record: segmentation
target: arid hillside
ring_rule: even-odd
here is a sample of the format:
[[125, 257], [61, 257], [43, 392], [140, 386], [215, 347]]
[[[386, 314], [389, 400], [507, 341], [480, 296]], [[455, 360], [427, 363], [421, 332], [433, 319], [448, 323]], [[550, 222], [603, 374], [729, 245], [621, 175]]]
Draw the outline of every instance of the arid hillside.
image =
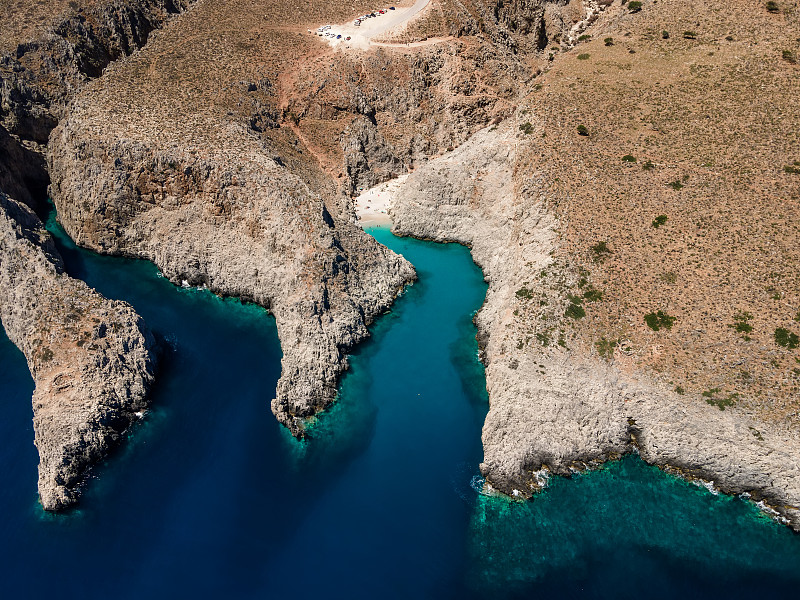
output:
[[[794, 60], [800, 46], [800, 18], [796, 3], [783, 3], [775, 14], [759, 3], [673, 2], [645, 2], [640, 12], [614, 5], [590, 32], [591, 38], [560, 58], [526, 98], [518, 115], [520, 156], [516, 176], [521, 187], [533, 171], [547, 180], [547, 204], [560, 219], [560, 242], [555, 258], [587, 272], [598, 297], [587, 297], [586, 288], [562, 291], [584, 299], [585, 318], [559, 320], [577, 335], [584, 352], [596, 353], [627, 371], [641, 370], [654, 380], [694, 400], [742, 410], [796, 430], [800, 422], [800, 357], [795, 336], [800, 335], [800, 167], [800, 135], [800, 66]], [[529, 324], [530, 337], [521, 341], [537, 346], [558, 338], [552, 313], [540, 320], [536, 300], [520, 302], [520, 320]]]

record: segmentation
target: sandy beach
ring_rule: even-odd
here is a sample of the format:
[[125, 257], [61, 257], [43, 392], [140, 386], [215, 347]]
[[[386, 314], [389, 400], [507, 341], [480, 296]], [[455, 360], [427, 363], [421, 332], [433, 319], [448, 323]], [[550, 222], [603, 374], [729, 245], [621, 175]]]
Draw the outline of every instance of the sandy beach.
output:
[[391, 220], [387, 212], [391, 206], [394, 195], [398, 189], [405, 181], [408, 175], [404, 175], [397, 178], [374, 187], [364, 192], [355, 199], [356, 212], [359, 220], [359, 224], [363, 227], [378, 226], [387, 226], [391, 225]]

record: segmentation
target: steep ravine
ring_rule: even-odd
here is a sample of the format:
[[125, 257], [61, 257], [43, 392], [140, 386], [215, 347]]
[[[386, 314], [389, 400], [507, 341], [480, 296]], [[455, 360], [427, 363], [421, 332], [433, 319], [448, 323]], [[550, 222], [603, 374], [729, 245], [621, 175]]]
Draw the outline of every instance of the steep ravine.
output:
[[762, 499], [795, 529], [800, 531], [800, 445], [796, 437], [733, 410], [723, 411], [676, 394], [639, 377], [624, 376], [615, 366], [596, 359], [579, 348], [524, 346], [518, 343], [520, 323], [513, 317], [519, 289], [538, 298], [544, 285], [523, 278], [553, 266], [552, 252], [556, 246], [558, 222], [545, 208], [548, 187], [540, 174], [528, 172], [523, 181], [516, 176], [516, 125], [513, 119], [492, 130], [484, 130], [455, 151], [433, 161], [411, 174], [400, 189], [391, 212], [394, 233], [441, 241], [454, 241], [468, 245], [490, 283], [485, 304], [476, 316], [491, 406], [482, 433], [485, 457], [480, 469], [490, 485], [508, 494], [528, 496], [540, 487], [549, 472], [562, 475], [635, 450], [647, 461], [687, 476], [710, 480], [721, 490]]
[[28, 207], [0, 193], [0, 318], [9, 337], [23, 352], [35, 383], [33, 405], [35, 442], [40, 456], [38, 486], [41, 503], [46, 510], [59, 510], [74, 504], [80, 493], [80, 486], [89, 468], [104, 457], [121, 439], [123, 432], [147, 409], [147, 393], [153, 380], [155, 366], [154, 339], [138, 316], [127, 303], [108, 300], [80, 281], [71, 278], [64, 273], [62, 260], [48, 232]]

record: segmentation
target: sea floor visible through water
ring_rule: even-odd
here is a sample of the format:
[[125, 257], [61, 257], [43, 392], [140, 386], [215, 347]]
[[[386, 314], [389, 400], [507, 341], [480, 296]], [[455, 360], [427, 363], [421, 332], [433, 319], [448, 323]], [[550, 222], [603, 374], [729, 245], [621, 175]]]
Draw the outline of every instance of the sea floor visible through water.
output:
[[37, 503], [31, 403], [32, 382], [21, 353], [0, 334], [0, 397], [5, 407], [0, 426], [0, 467], [5, 476], [0, 492], [0, 593], [6, 598], [279, 598], [493, 598], [524, 597], [549, 598], [711, 598], [796, 598], [800, 576], [800, 537], [765, 516], [746, 500], [720, 495], [665, 474], [632, 456], [571, 479], [552, 478], [550, 487], [527, 503], [479, 494], [480, 430], [489, 406], [471, 318], [485, 297], [486, 284], [465, 247], [398, 238], [385, 229], [369, 230], [381, 242], [406, 256], [416, 267], [420, 278], [372, 328], [373, 337], [355, 350], [336, 404], [315, 422], [310, 440], [296, 442], [274, 419], [268, 409], [279, 373], [281, 355], [273, 318], [258, 307], [171, 285], [147, 262], [99, 256], [76, 248], [51, 218], [47, 226], [55, 233], [69, 272], [109, 297], [129, 301], [162, 341], [164, 353], [150, 412], [121, 448], [89, 479], [80, 507], [63, 515], [46, 514]]

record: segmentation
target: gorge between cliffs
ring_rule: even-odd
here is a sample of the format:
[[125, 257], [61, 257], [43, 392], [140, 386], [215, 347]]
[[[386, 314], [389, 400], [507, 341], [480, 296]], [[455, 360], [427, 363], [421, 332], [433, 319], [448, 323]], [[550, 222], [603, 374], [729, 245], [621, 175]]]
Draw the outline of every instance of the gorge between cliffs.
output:
[[[346, 454], [371, 438], [346, 400], [348, 371], [374, 327], [395, 318], [395, 307], [425, 291], [427, 273], [410, 257], [421, 243], [363, 231], [354, 204], [359, 193], [392, 180], [388, 213], [395, 236], [465, 245], [488, 287], [473, 324], [489, 402], [468, 493], [534, 501], [558, 480], [628, 468], [632, 453], [667, 473], [750, 502], [774, 520], [800, 532], [800, 452], [798, 222], [799, 141], [778, 122], [800, 122], [800, 77], [790, 48], [800, 33], [796, 6], [751, 17], [747, 3], [703, 6], [681, 1], [637, 3], [636, 11], [618, 1], [452, 0], [397, 4], [414, 17], [355, 46], [316, 34], [323, 23], [347, 24], [376, 6], [304, 0], [296, 6], [252, 0], [54, 0], [26, 10], [4, 0], [0, 26], [0, 315], [9, 339], [23, 352], [35, 385], [32, 395], [34, 438], [39, 457], [38, 499], [46, 511], [64, 511], [101, 483], [108, 455], [122, 444], [111, 465], [146, 431], [183, 350], [121, 293], [108, 294], [68, 265], [87, 250], [127, 264], [152, 265], [171, 286], [219, 296], [220, 310], [269, 311], [280, 350], [280, 372], [273, 389], [259, 384], [260, 398], [302, 452], [318, 435]], [[297, 462], [313, 474], [318, 457]], [[50, 199], [59, 224], [48, 224]], [[751, 107], [743, 118], [730, 105]], [[436, 418], [447, 429], [447, 410]]]

